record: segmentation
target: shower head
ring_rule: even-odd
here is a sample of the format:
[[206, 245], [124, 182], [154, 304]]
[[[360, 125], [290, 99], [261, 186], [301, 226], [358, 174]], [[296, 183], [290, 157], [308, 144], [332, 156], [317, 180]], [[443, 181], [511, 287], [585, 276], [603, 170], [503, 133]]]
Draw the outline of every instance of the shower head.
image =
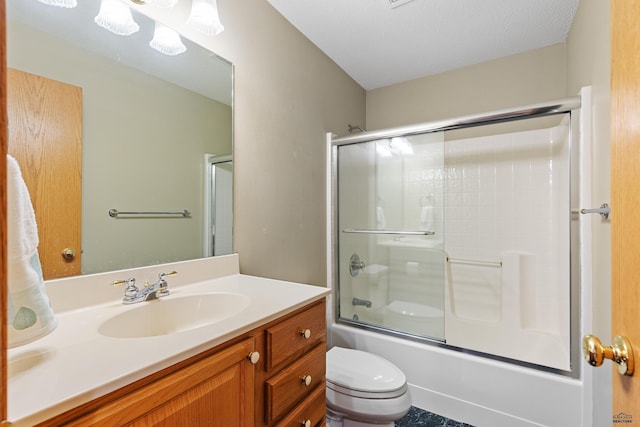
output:
[[358, 130], [361, 132], [366, 132], [366, 130], [359, 126], [354, 126], [350, 124], [348, 124], [348, 131], [350, 134], [353, 133], [354, 130]]

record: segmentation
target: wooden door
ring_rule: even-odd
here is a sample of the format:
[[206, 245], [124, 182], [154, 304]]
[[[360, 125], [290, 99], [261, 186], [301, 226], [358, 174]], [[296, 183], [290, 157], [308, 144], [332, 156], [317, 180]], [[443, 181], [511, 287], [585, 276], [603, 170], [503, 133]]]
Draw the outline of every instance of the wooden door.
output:
[[631, 377], [613, 373], [613, 425], [640, 426], [640, 321], [640, 113], [640, 0], [611, 0], [611, 145], [612, 269], [612, 336], [623, 335], [630, 339], [636, 355], [635, 375]]
[[[40, 240], [38, 250], [45, 280], [80, 274], [81, 250], [81, 156], [82, 134], [82, 89], [74, 86], [18, 70], [8, 69], [7, 84], [9, 133], [8, 150], [18, 161], [34, 207]], [[66, 248], [73, 250], [76, 256], [62, 256]]]

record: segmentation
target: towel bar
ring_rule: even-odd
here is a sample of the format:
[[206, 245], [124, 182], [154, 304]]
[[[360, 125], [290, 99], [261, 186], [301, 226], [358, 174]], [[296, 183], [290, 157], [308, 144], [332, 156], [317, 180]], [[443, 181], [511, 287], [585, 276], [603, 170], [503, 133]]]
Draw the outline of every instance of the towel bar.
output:
[[116, 209], [111, 209], [107, 212], [109, 216], [115, 218], [121, 215], [134, 215], [157, 216], [164, 216], [168, 215], [170, 216], [177, 215], [185, 218], [190, 217], [190, 212], [186, 209], [181, 211], [171, 212], [159, 212], [149, 211], [131, 212], [119, 211]]
[[502, 268], [502, 261], [491, 261], [479, 260], [465, 259], [461, 259], [446, 257], [446, 261], [450, 263], [454, 263], [470, 265], [474, 265], [487, 267], [491, 267]]
[[416, 230], [395, 230], [373, 229], [360, 229], [346, 228], [341, 231], [345, 233], [368, 234], [384, 234], [407, 235], [432, 235], [436, 234], [432, 231]]

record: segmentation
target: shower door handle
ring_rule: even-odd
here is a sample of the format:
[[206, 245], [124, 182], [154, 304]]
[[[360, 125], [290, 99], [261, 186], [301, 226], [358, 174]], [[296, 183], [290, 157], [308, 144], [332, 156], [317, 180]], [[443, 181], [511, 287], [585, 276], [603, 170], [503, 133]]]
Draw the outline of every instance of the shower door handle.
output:
[[360, 258], [357, 254], [353, 254], [350, 259], [349, 271], [351, 276], [354, 277], [358, 275], [359, 271], [365, 268], [365, 264]]
[[604, 359], [609, 359], [616, 363], [618, 372], [622, 375], [632, 376], [634, 372], [634, 352], [630, 340], [623, 336], [616, 336], [611, 346], [603, 346], [600, 339], [592, 335], [584, 335], [582, 342], [582, 349], [585, 360], [592, 366], [597, 367], [603, 364]]

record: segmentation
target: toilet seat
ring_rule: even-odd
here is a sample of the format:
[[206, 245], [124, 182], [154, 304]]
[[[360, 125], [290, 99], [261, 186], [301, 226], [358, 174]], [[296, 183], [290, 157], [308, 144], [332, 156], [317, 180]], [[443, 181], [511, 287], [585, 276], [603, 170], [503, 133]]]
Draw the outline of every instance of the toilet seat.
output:
[[407, 392], [406, 377], [402, 371], [386, 359], [373, 354], [362, 351], [338, 347], [334, 347], [327, 352], [326, 384], [328, 388], [338, 393], [360, 398], [371, 399], [385, 399], [398, 397]]
[[406, 388], [406, 377], [402, 371], [386, 359], [373, 354], [362, 351], [337, 347], [333, 347], [327, 353], [326, 381], [335, 389], [340, 389], [374, 395], [383, 394], [390, 394], [394, 396], [402, 394], [402, 390]]
[[411, 407], [411, 399], [404, 373], [392, 363], [382, 357], [362, 351], [337, 347], [333, 347], [327, 352], [326, 361], [326, 395], [328, 411], [345, 415], [354, 420], [365, 421], [377, 423], [394, 421], [405, 415]]

